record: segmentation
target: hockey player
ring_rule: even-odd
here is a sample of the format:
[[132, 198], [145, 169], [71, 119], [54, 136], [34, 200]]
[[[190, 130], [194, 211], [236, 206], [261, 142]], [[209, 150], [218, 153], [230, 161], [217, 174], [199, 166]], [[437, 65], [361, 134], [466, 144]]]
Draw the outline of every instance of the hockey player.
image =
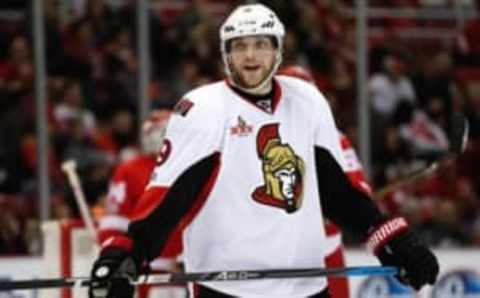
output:
[[[99, 242], [102, 243], [109, 238], [115, 236], [126, 235], [129, 221], [151, 205], [158, 203], [154, 201], [145, 201], [139, 200], [145, 188], [149, 181], [150, 175], [156, 164], [157, 160], [157, 156], [161, 156], [161, 151], [167, 122], [171, 112], [171, 109], [160, 109], [152, 111], [143, 124], [140, 138], [141, 146], [141, 153], [132, 159], [118, 165], [113, 174], [110, 184], [105, 204], [105, 214], [99, 219], [98, 238]], [[157, 272], [166, 271], [170, 272], [179, 270], [179, 265], [177, 258], [181, 253], [181, 236], [178, 232], [169, 243], [161, 256], [154, 259], [149, 265], [149, 269]], [[141, 287], [139, 298], [148, 297], [150, 287]], [[177, 292], [181, 292], [180, 286], [176, 287]], [[172, 292], [172, 287], [168, 290]]]
[[[367, 180], [360, 162], [350, 140], [341, 131], [339, 134], [341, 147], [346, 163], [345, 171], [351, 183], [359, 189], [369, 195], [371, 194], [371, 188]], [[342, 242], [342, 234], [340, 229], [330, 221], [326, 221], [325, 228], [326, 233], [325, 246], [325, 253], [326, 257], [325, 262], [327, 268], [345, 267], [345, 257], [344, 248]], [[348, 279], [345, 277], [334, 277], [328, 279], [329, 290], [332, 298], [346, 298], [350, 297]], [[283, 75], [299, 78], [315, 85], [315, 80], [310, 71], [303, 67], [296, 65], [289, 65], [281, 68], [276, 74]]]
[[167, 122], [171, 112], [164, 110], [157, 110], [152, 112], [144, 122], [142, 128], [140, 140], [141, 144], [141, 153], [133, 158], [117, 166], [110, 182], [109, 189], [105, 203], [105, 215], [99, 219], [99, 229], [98, 238], [100, 243], [113, 236], [124, 235], [127, 231], [128, 225], [135, 212], [138, 212], [138, 208], [139, 200], [149, 180], [151, 173], [155, 166], [157, 158], [162, 146]]
[[[228, 80], [207, 85], [187, 93], [177, 106], [168, 124], [165, 143], [168, 147], [154, 170], [142, 200], [162, 198], [160, 204], [140, 214], [129, 226], [127, 236], [112, 237], [103, 243], [101, 252], [92, 269], [92, 282], [89, 292], [91, 297], [131, 297], [133, 290], [127, 280], [138, 275], [141, 264], [154, 258], [177, 228], [186, 227], [183, 236], [185, 268], [187, 272], [311, 267], [324, 265], [323, 243], [325, 239], [322, 208], [326, 217], [365, 240], [369, 249], [378, 256], [382, 264], [401, 267], [399, 279], [417, 289], [435, 281], [439, 270], [437, 260], [430, 250], [419, 242], [404, 219], [385, 217], [367, 195], [352, 185], [344, 173], [345, 161], [342, 154], [337, 130], [327, 102], [314, 86], [298, 79], [273, 75], [281, 63], [284, 28], [274, 12], [260, 4], [238, 6], [220, 28], [221, 49]], [[192, 297], [247, 297], [254, 298], [287, 297], [329, 297], [326, 278], [318, 278], [221, 282], [207, 282], [191, 285]], [[193, 220], [184, 220], [194, 214]]]

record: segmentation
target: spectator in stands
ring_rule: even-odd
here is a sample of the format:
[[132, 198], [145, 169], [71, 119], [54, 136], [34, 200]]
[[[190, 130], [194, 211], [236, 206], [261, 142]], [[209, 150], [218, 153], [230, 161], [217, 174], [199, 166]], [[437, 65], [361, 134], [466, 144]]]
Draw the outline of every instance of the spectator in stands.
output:
[[[332, 103], [333, 112], [341, 112], [336, 114], [340, 118], [336, 118], [343, 123], [353, 118], [355, 114], [355, 103], [353, 99], [355, 98], [355, 84], [351, 69], [349, 69], [347, 62], [342, 58], [334, 56], [332, 57], [331, 68], [328, 81], [332, 92], [338, 103]], [[336, 109], [335, 105], [341, 106], [341, 109]]]
[[412, 79], [418, 99], [419, 107], [423, 109], [432, 116], [439, 117], [439, 124], [445, 124], [441, 116], [447, 114], [447, 111], [451, 111], [453, 107], [453, 96], [452, 92], [454, 85], [454, 80], [452, 71], [453, 63], [450, 53], [446, 51], [433, 52], [429, 51], [419, 58], [419, 72], [414, 75]]
[[11, 196], [5, 196], [0, 193], [0, 254], [12, 254], [25, 253], [27, 249], [25, 241], [22, 234], [22, 224], [23, 224], [18, 215], [18, 211], [15, 207], [15, 197]]
[[108, 155], [110, 160], [117, 162], [126, 161], [135, 155], [137, 149], [136, 127], [134, 121], [134, 117], [131, 111], [127, 108], [118, 108], [113, 111], [109, 121], [109, 125], [101, 128], [95, 136], [94, 141], [96, 145], [100, 150]]
[[12, 39], [9, 47], [7, 60], [2, 63], [0, 61], [0, 79], [2, 82], [3, 88], [11, 94], [23, 95], [32, 90], [33, 82], [33, 68], [30, 50], [31, 46], [26, 37], [22, 35], [18, 35]]
[[397, 128], [393, 125], [390, 125], [385, 128], [385, 131], [378, 143], [378, 157], [374, 166], [374, 174], [375, 180], [379, 185], [383, 185], [394, 182], [396, 180], [411, 171], [414, 164], [413, 158], [406, 143], [402, 139]]
[[[457, 45], [456, 52], [458, 61], [461, 65], [476, 66], [476, 67], [480, 66], [480, 44], [477, 42], [480, 38], [480, 21], [478, 18], [469, 20], [464, 26], [463, 31], [457, 38]], [[480, 5], [478, 8], [480, 9]]]
[[405, 62], [399, 55], [390, 54], [384, 58], [383, 63], [384, 71], [380, 73], [374, 74], [369, 83], [369, 90], [371, 95], [372, 105], [375, 112], [384, 119], [391, 117], [397, 104], [402, 100], [406, 100], [413, 103], [416, 103], [416, 95], [412, 84], [410, 80], [406, 75], [406, 67]]
[[136, 102], [136, 75], [138, 68], [138, 61], [134, 51], [133, 43], [129, 29], [127, 27], [119, 26], [121, 27], [112, 28], [103, 39], [102, 48], [102, 62], [95, 74], [98, 78], [104, 84], [106, 91], [109, 95], [109, 99], [107, 103], [98, 110], [110, 110], [113, 101], [116, 106], [121, 105], [134, 109]]
[[405, 142], [414, 158], [417, 158], [429, 160], [436, 160], [446, 153], [449, 145], [446, 135], [443, 130], [430, 119], [426, 113], [416, 108], [414, 104], [407, 100], [398, 103], [393, 115], [393, 119], [399, 131], [400, 138]]
[[[38, 182], [36, 176], [39, 164], [38, 149], [38, 141], [36, 135], [31, 131], [27, 131], [22, 135], [19, 150], [21, 150], [15, 154], [19, 154], [21, 159], [21, 168], [17, 169], [17, 170], [22, 172], [23, 180], [21, 184], [21, 192], [32, 191], [32, 188], [35, 188]], [[50, 143], [47, 150], [49, 171], [49, 176], [53, 184], [57, 183], [62, 181], [62, 174], [59, 167], [60, 162], [53, 147]]]
[[106, 35], [111, 28], [114, 16], [109, 6], [103, 1], [87, 0], [84, 17], [88, 19], [97, 37], [97, 38], [101, 38]]
[[54, 115], [55, 119], [59, 126], [60, 132], [68, 129], [70, 122], [77, 122], [81, 126], [84, 133], [89, 136], [95, 135], [96, 123], [95, 117], [92, 112], [85, 108], [83, 93], [79, 82], [72, 80], [66, 84], [63, 95], [63, 99], [55, 106]]
[[63, 35], [63, 43], [66, 67], [70, 75], [79, 78], [89, 78], [92, 74], [92, 61], [95, 54], [96, 47], [95, 32], [93, 31], [93, 27], [89, 20], [85, 19], [81, 19], [70, 25]]
[[432, 244], [437, 245], [443, 244], [448, 245], [464, 245], [473, 239], [468, 230], [478, 214], [478, 198], [474, 191], [473, 186], [472, 179], [464, 176], [459, 172], [458, 166], [456, 160], [450, 160], [434, 175], [430, 178], [418, 184], [414, 194], [418, 201], [428, 201], [422, 213], [426, 215], [420, 228], [425, 230]]

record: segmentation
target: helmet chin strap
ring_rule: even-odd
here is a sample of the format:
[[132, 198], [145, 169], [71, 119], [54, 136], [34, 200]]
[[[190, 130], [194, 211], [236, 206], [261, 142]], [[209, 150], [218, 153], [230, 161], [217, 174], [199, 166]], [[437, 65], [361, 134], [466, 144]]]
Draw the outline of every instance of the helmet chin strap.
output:
[[230, 83], [236, 87], [237, 88], [245, 92], [252, 94], [258, 94], [260, 90], [261, 90], [269, 83], [270, 83], [273, 77], [277, 71], [282, 61], [282, 52], [279, 50], [276, 55], [276, 59], [275, 63], [270, 72], [263, 80], [261, 83], [254, 87], [250, 88], [243, 87], [236, 83], [234, 79], [228, 63], [226, 55], [224, 57], [224, 62], [226, 73], [230, 80]]

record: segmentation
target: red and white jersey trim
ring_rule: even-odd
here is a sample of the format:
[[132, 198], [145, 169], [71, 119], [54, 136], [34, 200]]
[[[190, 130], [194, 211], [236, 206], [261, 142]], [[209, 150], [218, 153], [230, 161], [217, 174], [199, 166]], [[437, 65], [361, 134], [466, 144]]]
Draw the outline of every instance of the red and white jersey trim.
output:
[[346, 171], [349, 172], [362, 171], [362, 167], [354, 150], [354, 149], [350, 147], [351, 148], [341, 148], [343, 149], [343, 153], [345, 157], [346, 163]]
[[324, 249], [326, 257], [330, 256], [331, 255], [339, 248], [342, 243], [342, 236], [341, 232], [337, 232], [337, 233], [330, 235], [327, 236], [325, 240], [325, 244]]
[[106, 215], [99, 220], [99, 230], [117, 230], [125, 232], [127, 231], [130, 220], [126, 217], [118, 215]]
[[158, 257], [149, 263], [149, 266], [151, 270], [158, 271], [168, 271], [172, 269], [177, 263], [177, 262], [174, 258], [170, 258]]

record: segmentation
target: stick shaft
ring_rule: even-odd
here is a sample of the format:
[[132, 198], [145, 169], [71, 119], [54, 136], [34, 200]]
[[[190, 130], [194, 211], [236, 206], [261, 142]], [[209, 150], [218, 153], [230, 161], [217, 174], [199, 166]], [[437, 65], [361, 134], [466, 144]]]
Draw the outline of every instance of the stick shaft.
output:
[[449, 151], [442, 157], [421, 170], [415, 171], [409, 174], [397, 181], [387, 185], [378, 190], [373, 196], [376, 199], [381, 199], [385, 197], [385, 195], [406, 185], [421, 181], [432, 176], [442, 165], [444, 162], [461, 154], [465, 151], [467, 145], [469, 134], [469, 123], [463, 115], [459, 114], [453, 114], [451, 121], [451, 130], [448, 136], [449, 142]]
[[[211, 281], [239, 281], [244, 280], [267, 279], [303, 278], [330, 276], [354, 276], [377, 275], [394, 275], [398, 273], [398, 269], [395, 267], [371, 266], [362, 266], [360, 267], [317, 268], [289, 269], [260, 270], [246, 271], [224, 271], [197, 273], [179, 274], [166, 274], [170, 275], [169, 282], [188, 282]], [[165, 277], [160, 275], [153, 275], [151, 276], [147, 276], [147, 281], [143, 283], [161, 283]]]
[[9, 281], [4, 281], [0, 282], [0, 292], [5, 291], [19, 290], [34, 289], [62, 288], [83, 287], [89, 286], [90, 282], [87, 278], [73, 278], [71, 279], [67, 278], [59, 278], [55, 279], [35, 279], [31, 280]]
[[[260, 270], [242, 271], [226, 271], [186, 273], [157, 274], [140, 276], [136, 281], [131, 283], [135, 285], [148, 284], [163, 284], [206, 281], [239, 281], [265, 279], [305, 278], [332, 276], [363, 276], [386, 275], [394, 275], [398, 273], [398, 268], [394, 267], [376, 266], [362, 266], [358, 267], [320, 268], [290, 269]], [[23, 289], [32, 289], [86, 287], [90, 285], [90, 279], [79, 277], [77, 278], [37, 279], [31, 280], [9, 281], [4, 281], [0, 282], [0, 291], [7, 291]]]
[[427, 167], [420, 170], [414, 172], [404, 177], [399, 180], [385, 186], [380, 189], [373, 194], [373, 198], [377, 200], [384, 198], [387, 194], [404, 186], [417, 182], [421, 181], [431, 176], [436, 172], [440, 165], [443, 160], [437, 161], [432, 163]]
[[96, 235], [96, 231], [94, 225], [92, 216], [91, 216], [81, 184], [80, 179], [76, 170], [76, 166], [75, 161], [71, 160], [62, 163], [62, 169], [65, 173], [67, 177], [73, 192], [76, 201], [80, 211], [80, 213], [91, 236], [95, 239]]

